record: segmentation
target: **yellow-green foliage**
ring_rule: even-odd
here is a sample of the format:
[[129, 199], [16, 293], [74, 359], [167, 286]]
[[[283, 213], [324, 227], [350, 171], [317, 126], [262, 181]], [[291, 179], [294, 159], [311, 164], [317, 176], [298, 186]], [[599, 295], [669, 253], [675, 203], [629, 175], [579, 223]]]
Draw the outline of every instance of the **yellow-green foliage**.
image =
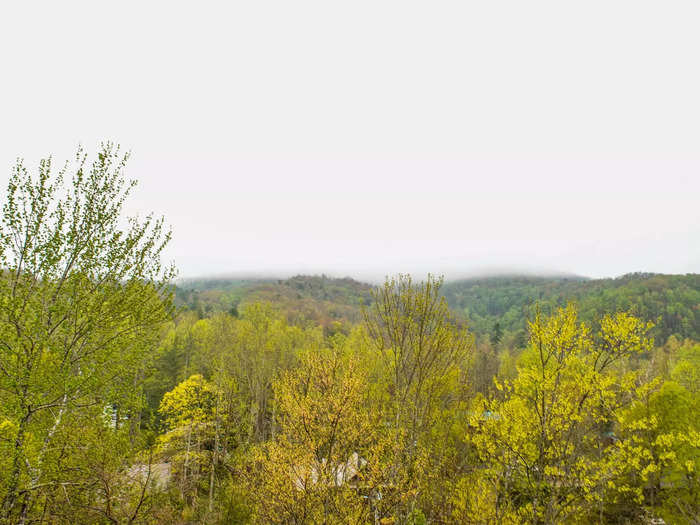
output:
[[370, 507], [362, 495], [377, 493], [386, 483], [387, 472], [382, 469], [382, 451], [389, 444], [382, 435], [382, 428], [378, 414], [366, 402], [367, 385], [366, 372], [358, 367], [357, 359], [345, 357], [337, 350], [304, 353], [299, 369], [283, 373], [274, 386], [280, 417], [280, 428], [273, 440], [258, 448], [253, 455], [254, 473], [250, 481], [250, 495], [256, 502], [254, 516], [257, 523], [364, 523], [370, 519]]
[[627, 314], [604, 317], [598, 333], [593, 333], [587, 325], [578, 321], [576, 309], [569, 307], [546, 319], [538, 315], [530, 325], [530, 342], [519, 363], [517, 377], [498, 384], [503, 400], [484, 404], [482, 411], [472, 412], [471, 425], [475, 429], [471, 439], [483, 464], [477, 484], [492, 494], [489, 500], [487, 496], [471, 497], [459, 502], [462, 514], [477, 521], [483, 514], [484, 498], [495, 503], [495, 511], [514, 516], [526, 522], [558, 523], [579, 520], [585, 522], [604, 498], [608, 456], [607, 441], [614, 440], [618, 411], [634, 392], [636, 375], [625, 372], [621, 363], [631, 355], [650, 350], [651, 342], [645, 335], [650, 326]]
[[163, 415], [166, 426], [171, 430], [186, 425], [204, 423], [211, 419], [216, 396], [216, 392], [212, 384], [207, 381], [199, 374], [194, 374], [181, 383], [174, 389], [164, 395], [160, 405], [160, 411]]

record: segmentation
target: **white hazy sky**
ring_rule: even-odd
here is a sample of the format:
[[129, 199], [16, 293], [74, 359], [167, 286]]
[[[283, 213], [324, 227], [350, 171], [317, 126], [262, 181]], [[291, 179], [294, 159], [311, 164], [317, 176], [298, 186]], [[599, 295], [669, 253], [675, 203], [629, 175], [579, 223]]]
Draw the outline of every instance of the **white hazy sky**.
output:
[[464, 273], [494, 269], [554, 270], [593, 276], [613, 276], [632, 271], [700, 272], [700, 3], [695, 1], [477, 1], [255, 1], [245, 2], [3, 2], [0, 6], [0, 162], [3, 184], [17, 155], [32, 165], [45, 154], [68, 159], [79, 142], [93, 151], [100, 140], [111, 139], [134, 151], [127, 174], [141, 181], [129, 211], [163, 213], [175, 232], [169, 252], [184, 277], [211, 273], [323, 271], [366, 278], [397, 271]]

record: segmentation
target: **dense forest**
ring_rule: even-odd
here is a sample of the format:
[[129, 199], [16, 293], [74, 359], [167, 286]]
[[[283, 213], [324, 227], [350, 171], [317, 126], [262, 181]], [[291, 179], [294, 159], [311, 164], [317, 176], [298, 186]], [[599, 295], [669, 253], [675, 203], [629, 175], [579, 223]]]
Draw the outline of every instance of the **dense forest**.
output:
[[700, 339], [700, 274], [668, 275], [634, 273], [613, 279], [599, 279], [528, 277], [496, 277], [447, 283], [444, 288], [444, 293], [451, 307], [464, 313], [476, 333], [492, 332], [497, 325], [500, 330], [511, 332], [526, 331], [526, 319], [531, 319], [537, 307], [550, 313], [570, 302], [576, 303], [582, 319], [591, 322], [608, 312], [627, 311], [656, 324], [651, 333], [657, 340], [664, 341], [671, 335], [681, 338]]
[[47, 158], [35, 175], [20, 162], [10, 177], [0, 225], [0, 300], [0, 522], [10, 524], [194, 523], [361, 524], [695, 524], [700, 522], [700, 414], [699, 276], [631, 274], [618, 279], [503, 277], [444, 283], [441, 278], [398, 275], [377, 286], [323, 276], [300, 276], [284, 280], [203, 280], [174, 282], [175, 269], [161, 262], [171, 234], [157, 218], [124, 221], [123, 206], [133, 185], [123, 175], [128, 156], [106, 143], [92, 161], [81, 150], [71, 167], [56, 171]]
[[[583, 320], [593, 322], [606, 313], [625, 311], [655, 323], [651, 333], [657, 341], [665, 341], [668, 337], [700, 339], [700, 274], [670, 275], [635, 273], [612, 279], [586, 279], [578, 277], [549, 277], [515, 276], [482, 277], [445, 283], [441, 291], [456, 314], [466, 320], [471, 331], [479, 337], [497, 338], [508, 335], [524, 342], [527, 331], [527, 321], [535, 315], [537, 309], [550, 313], [575, 302]], [[262, 300], [276, 303], [290, 315], [312, 319], [325, 327], [336, 321], [358, 321], [361, 317], [362, 307], [370, 304], [372, 286], [349, 278], [335, 279], [324, 276], [296, 276], [285, 280], [193, 279], [181, 282], [175, 291], [178, 304], [203, 316], [219, 311], [235, 312], [240, 303]]]
[[290, 320], [300, 322], [304, 320], [313, 321], [327, 328], [334, 323], [348, 321], [356, 322], [362, 318], [362, 307], [370, 304], [372, 286], [349, 278], [335, 279], [324, 276], [300, 276], [284, 280], [274, 279], [252, 279], [248, 280], [218, 279], [192, 279], [184, 281], [175, 287], [175, 301], [178, 306], [196, 312], [201, 318], [216, 312], [226, 311], [235, 315], [241, 305], [253, 302], [272, 302], [285, 311]]

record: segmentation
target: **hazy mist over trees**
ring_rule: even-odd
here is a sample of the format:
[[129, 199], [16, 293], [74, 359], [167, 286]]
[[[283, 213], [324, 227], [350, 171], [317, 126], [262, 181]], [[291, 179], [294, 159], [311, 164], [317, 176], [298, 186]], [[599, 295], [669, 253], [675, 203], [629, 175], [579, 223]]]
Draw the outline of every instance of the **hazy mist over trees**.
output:
[[107, 142], [92, 156], [81, 149], [65, 166], [45, 158], [35, 170], [18, 161], [8, 182], [0, 229], [0, 299], [0, 521], [4, 523], [309, 523], [427, 524], [432, 523], [697, 523], [700, 518], [700, 408], [699, 275], [630, 274], [616, 279], [516, 276], [477, 278], [445, 283], [441, 277], [398, 274], [375, 286], [349, 278], [299, 275], [288, 279], [205, 279], [174, 282], [175, 270], [162, 257], [171, 235], [162, 218], [126, 218], [124, 209], [134, 185], [124, 175], [129, 155]]

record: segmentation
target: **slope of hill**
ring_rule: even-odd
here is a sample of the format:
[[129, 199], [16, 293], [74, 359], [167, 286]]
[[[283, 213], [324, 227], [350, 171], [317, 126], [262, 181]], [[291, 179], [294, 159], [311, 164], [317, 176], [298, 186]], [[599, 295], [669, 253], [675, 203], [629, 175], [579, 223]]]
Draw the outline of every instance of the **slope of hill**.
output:
[[[607, 313], [627, 311], [656, 323], [653, 336], [662, 344], [670, 335], [700, 340], [700, 274], [670, 275], [636, 273], [613, 279], [588, 279], [580, 277], [552, 277], [510, 276], [474, 278], [445, 283], [443, 292], [451, 308], [467, 319], [471, 329], [478, 337], [500, 332], [513, 335], [522, 343], [527, 325], [537, 306], [545, 313], [571, 302], [577, 303], [582, 320], [590, 321]], [[334, 322], [359, 322], [362, 317], [362, 305], [370, 304], [372, 286], [349, 278], [339, 279], [322, 276], [298, 276], [283, 280], [200, 279], [183, 282], [175, 289], [179, 306], [198, 311], [202, 317], [217, 311], [235, 312], [247, 303], [260, 300], [274, 303], [285, 312], [291, 322], [313, 321], [327, 328]]]
[[283, 280], [237, 280], [215, 279], [192, 280], [181, 283], [176, 289], [176, 297], [180, 306], [197, 311], [203, 316], [218, 311], [227, 311], [235, 313], [247, 303], [258, 301], [264, 301], [273, 303], [286, 313], [290, 321], [295, 323], [309, 320], [328, 328], [335, 322], [358, 322], [362, 315], [361, 307], [370, 303], [372, 286], [349, 278], [338, 279], [323, 276], [297, 276]]
[[178, 307], [188, 309], [196, 312], [203, 317], [215, 312], [226, 311], [235, 314], [238, 306], [242, 299], [249, 294], [250, 289], [268, 282], [267, 280], [215, 278], [204, 278], [202, 279], [190, 279], [179, 282], [175, 287], [175, 302]]
[[589, 321], [601, 315], [618, 311], [629, 311], [645, 319], [655, 322], [654, 337], [662, 344], [672, 333], [682, 338], [700, 339], [700, 274], [670, 275], [636, 273], [613, 279], [554, 278], [540, 277], [496, 277], [465, 280], [447, 283], [443, 291], [451, 307], [465, 315], [475, 333], [480, 334], [491, 333], [494, 329], [506, 332], [517, 332], [526, 330], [526, 319], [531, 318], [537, 304], [546, 313], [569, 302], [576, 302], [582, 319]]

